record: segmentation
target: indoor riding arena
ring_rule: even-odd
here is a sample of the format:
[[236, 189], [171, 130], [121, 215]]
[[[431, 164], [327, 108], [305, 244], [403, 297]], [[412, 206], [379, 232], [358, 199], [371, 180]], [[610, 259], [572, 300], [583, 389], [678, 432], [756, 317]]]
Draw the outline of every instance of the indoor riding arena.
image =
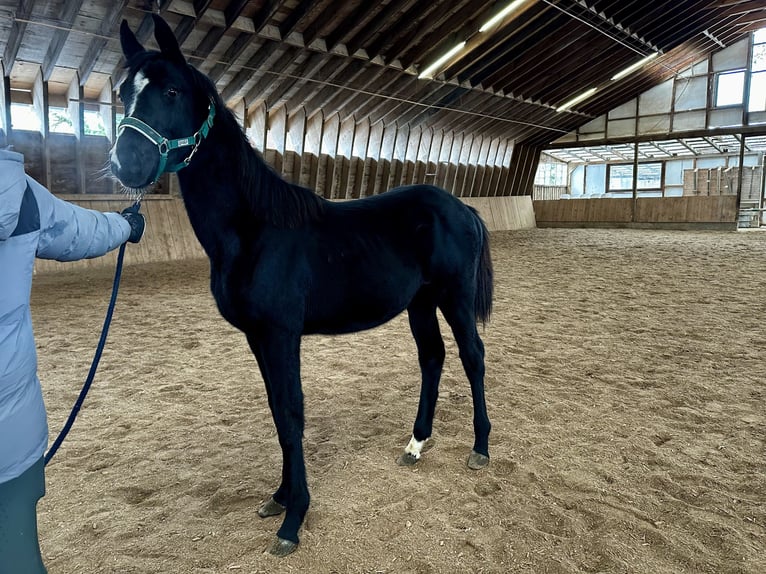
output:
[[[574, 574], [761, 574], [766, 572], [766, 226], [764, 159], [766, 152], [766, 4], [748, 0], [556, 0], [210, 1], [0, 1], [1, 125], [11, 150], [23, 154], [26, 173], [61, 199], [98, 212], [120, 212], [140, 196], [147, 227], [139, 243], [127, 243], [108, 337], [91, 387], [66, 438], [44, 471], [46, 492], [36, 508], [40, 550], [49, 574], [399, 573]], [[481, 429], [474, 418], [476, 383], [449, 311], [437, 315], [446, 353], [430, 437], [420, 448], [421, 354], [406, 310], [378, 326], [337, 334], [308, 334], [300, 339], [299, 365], [305, 417], [302, 442], [310, 504], [298, 532], [300, 542], [278, 557], [282, 516], [259, 517], [259, 508], [291, 507], [300, 486], [289, 479], [296, 465], [279, 422], [298, 407], [279, 403], [278, 377], [247, 323], [235, 323], [218, 287], [274, 257], [258, 243], [268, 234], [289, 241], [311, 223], [263, 223], [254, 207], [241, 208], [218, 244], [261, 253], [253, 268], [222, 267], [203, 226], [215, 213], [198, 211], [200, 173], [214, 182], [246, 169], [244, 162], [219, 150], [226, 119], [234, 118], [270, 175], [313, 191], [327, 212], [367, 213], [402, 185], [418, 196], [439, 187], [479, 213], [488, 231], [494, 286], [491, 317], [477, 326], [484, 349], [484, 393], [490, 425], [488, 465], [468, 468]], [[74, 263], [36, 259], [30, 304], [51, 445], [67, 421], [92, 365], [113, 292], [118, 251]], [[145, 132], [125, 117], [149, 124], [149, 101], [178, 108], [193, 100], [182, 73], [159, 75], [157, 69], [185, 70], [186, 64], [211, 79], [210, 113], [199, 132], [175, 131], [167, 113]], [[138, 186], [123, 179], [129, 158], [159, 172], [161, 143], [154, 155], [128, 154], [123, 136], [152, 148], [154, 131], [169, 139], [190, 136], [187, 151], [171, 150], [168, 170]], [[250, 300], [291, 292], [282, 273], [250, 283]], [[327, 260], [361, 252], [374, 241], [350, 224], [344, 247]], [[228, 204], [230, 184], [203, 186], [207, 206]], [[334, 284], [344, 293], [369, 292], [368, 286], [338, 276]], [[303, 252], [283, 249], [285, 268], [299, 267]], [[282, 328], [278, 318], [257, 334], [268, 339]], [[0, 269], [0, 303], [13, 278]], [[231, 239], [242, 220], [251, 228]]]

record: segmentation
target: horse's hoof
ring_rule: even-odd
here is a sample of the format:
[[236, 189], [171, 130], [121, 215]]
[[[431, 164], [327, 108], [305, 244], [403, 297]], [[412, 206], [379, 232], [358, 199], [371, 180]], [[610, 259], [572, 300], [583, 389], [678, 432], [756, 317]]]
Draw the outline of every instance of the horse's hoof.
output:
[[399, 456], [397, 460], [397, 464], [401, 466], [412, 466], [416, 464], [419, 459], [413, 454], [408, 452], [404, 452], [403, 454]]
[[473, 470], [478, 470], [486, 467], [489, 463], [489, 457], [472, 450], [470, 454], [467, 462], [467, 466]]
[[278, 537], [276, 541], [268, 551], [273, 555], [279, 557], [283, 557], [288, 555], [295, 551], [298, 547], [298, 543], [287, 540]]
[[277, 502], [272, 497], [266, 502], [258, 509], [258, 515], [262, 518], [273, 516], [277, 516], [285, 511], [285, 507]]

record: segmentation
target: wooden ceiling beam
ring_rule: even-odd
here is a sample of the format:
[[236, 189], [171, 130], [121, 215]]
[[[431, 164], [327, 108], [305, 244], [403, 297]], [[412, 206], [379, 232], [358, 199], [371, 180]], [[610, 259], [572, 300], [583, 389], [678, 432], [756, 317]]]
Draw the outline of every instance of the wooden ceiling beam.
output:
[[399, 77], [399, 72], [389, 69], [385, 69], [367, 86], [367, 90], [372, 93], [382, 95], [378, 98], [366, 93], [359, 93], [355, 94], [344, 103], [344, 108], [348, 109], [345, 114], [360, 117], [367, 117], [368, 114], [363, 113], [363, 109], [374, 100], [375, 101], [386, 98], [391, 87]]
[[290, 12], [283, 22], [279, 24], [279, 29], [283, 38], [287, 36], [294, 31], [299, 24], [307, 15], [312, 7], [315, 3], [315, 0], [301, 0], [297, 6], [293, 9]]
[[264, 62], [274, 54], [280, 44], [276, 42], [265, 41], [256, 52], [225, 87], [221, 92], [222, 98], [227, 101], [234, 97], [248, 82], [254, 74]]
[[225, 28], [228, 30], [240, 16], [242, 12], [248, 3], [248, 0], [231, 0], [224, 10]]
[[764, 4], [763, 0], [750, 0], [740, 4], [734, 5], [723, 11], [721, 15], [728, 16], [737, 15], [757, 11], [762, 11], [766, 10], [766, 4]]
[[451, 68], [444, 71], [447, 77], [456, 77], [461, 81], [469, 81], [475, 85], [481, 85], [485, 88], [511, 92], [518, 96], [530, 96], [529, 92], [524, 87], [528, 70], [538, 70], [532, 75], [540, 75], [539, 69], [545, 70], [557, 61], [559, 57], [569, 58], [575, 51], [575, 46], [579, 39], [577, 22], [563, 25], [560, 42], [552, 46], [549, 37], [543, 33], [538, 41], [522, 46], [511, 37], [494, 47], [490, 53], [477, 53], [468, 68], [454, 72]]
[[281, 2], [277, 0], [266, 0], [256, 16], [252, 18], [254, 25], [256, 34], [258, 34], [272, 19], [281, 6]]
[[387, 95], [391, 98], [381, 98], [366, 101], [364, 106], [359, 109], [358, 115], [362, 117], [370, 117], [372, 124], [380, 121], [382, 113], [380, 110], [388, 106], [392, 106], [394, 102], [406, 98], [418, 81], [417, 76], [408, 74], [396, 75], [393, 82], [387, 86]]
[[192, 52], [204, 61], [214, 50], [224, 35], [226, 31], [225, 27], [213, 26], [208, 29], [208, 30], [204, 38]]
[[[101, 23], [99, 31], [99, 35], [92, 38], [79, 67], [78, 73], [80, 85], [84, 87], [88, 81], [95, 67], [97, 61], [108, 42], [106, 38], [116, 35], [118, 23], [121, 19], [122, 14], [124, 9], [127, 4], [127, 0], [120, 0], [112, 3], [109, 11]], [[114, 82], [114, 76], [112, 85], [115, 89], [118, 84]]]
[[178, 45], [182, 46], [183, 44], [194, 29], [196, 22], [196, 18], [189, 16], [181, 16], [178, 24], [175, 28], [174, 33], [178, 41]]
[[395, 105], [380, 119], [385, 124], [396, 122], [398, 125], [408, 124], [410, 119], [425, 109], [432, 106], [438, 105], [439, 101], [453, 90], [454, 86], [441, 84], [435, 87], [431, 82], [430, 84], [418, 97], [406, 102]]
[[82, 0], [73, 0], [75, 1], [66, 2], [61, 16], [60, 27], [54, 30], [51, 39], [50, 43], [42, 64], [42, 75], [45, 82], [49, 81], [65, 43], [69, 36], [70, 30], [79, 12], [82, 5]]
[[[527, 12], [527, 17], [522, 21], [516, 21], [493, 36], [478, 49], [472, 52], [444, 71], [445, 76], [449, 78], [455, 77], [460, 81], [469, 81], [473, 84], [493, 85], [491, 81], [485, 84], [484, 79], [493, 73], [493, 71], [504, 66], [509, 66], [512, 61], [527, 58], [534, 60], [541, 53], [546, 53], [551, 44], [547, 30], [560, 35], [562, 43], [570, 43], [575, 41], [576, 31], [580, 25], [575, 21], [565, 21], [564, 17], [551, 12], [551, 8], [546, 5], [540, 9]], [[534, 26], [535, 33], [529, 33]]]
[[439, 2], [429, 2], [426, 6], [416, 3], [412, 4], [408, 9], [401, 13], [398, 21], [397, 32], [393, 34], [381, 34], [375, 41], [368, 43], [365, 47], [369, 54], [382, 55], [389, 61], [398, 59], [400, 52], [417, 39], [424, 26], [424, 22], [438, 9]]
[[[405, 69], [416, 63], [426, 65], [441, 55], [436, 50], [443, 51], [452, 47], [454, 43], [463, 40], [467, 40], [470, 32], [478, 30], [479, 25], [476, 21], [477, 16], [475, 8], [470, 0], [456, 1], [448, 10], [442, 10], [431, 18], [425, 34], [420, 30], [416, 37], [402, 48], [396, 50], [398, 58]], [[445, 46], [445, 39], [449, 45]]]
[[192, 2], [195, 14], [197, 19], [201, 18], [210, 6], [213, 0], [193, 0]]
[[307, 101], [306, 106], [310, 116], [321, 110], [330, 115], [336, 111], [328, 108], [327, 103], [341, 91], [345, 92], [344, 86], [349, 86], [361, 76], [365, 70], [367, 63], [361, 60], [350, 59], [347, 64], [332, 81], [334, 85], [329, 85], [320, 89], [318, 93]]
[[[274, 0], [269, 0], [262, 7], [257, 16], [252, 19], [254, 33], [240, 32], [223, 56], [224, 63], [215, 63], [209, 75], [214, 82], [218, 82], [236, 62], [252, 43], [259, 41], [258, 35], [271, 20], [281, 4]], [[247, 4], [237, 0], [230, 13], [225, 11], [226, 22], [231, 21], [230, 26], [239, 16]], [[238, 85], [236, 92], [243, 86]], [[241, 76], [238, 82], [242, 81]]]
[[380, 9], [380, 3], [376, 2], [366, 2], [362, 1], [353, 10], [344, 17], [343, 24], [337, 26], [328, 34], [324, 38], [328, 49], [330, 50], [350, 36], [357, 33], [371, 18]]
[[712, 5], [711, 8], [720, 8], [735, 7], [744, 4], [748, 4], [753, 0], [724, 0]]
[[337, 8], [342, 5], [340, 4], [332, 8], [326, 9], [320, 12], [303, 33], [305, 44], [309, 45], [319, 38], [324, 38], [322, 32], [327, 26], [332, 29], [336, 29], [344, 23], [344, 13]]
[[217, 62], [208, 75], [215, 84], [240, 57], [247, 49], [255, 39], [253, 35], [245, 32], [240, 32], [235, 38], [231, 45], [226, 50], [222, 58], [223, 62]]
[[298, 47], [283, 45], [283, 52], [279, 58], [269, 68], [269, 70], [264, 70], [258, 77], [263, 79], [263, 81], [256, 81], [252, 88], [245, 94], [245, 101], [249, 106], [249, 102], [266, 100], [269, 96], [285, 78], [283, 74], [292, 74], [296, 68], [300, 65], [301, 59], [301, 53]]
[[[293, 72], [295, 77], [283, 80], [278, 88], [271, 93], [266, 102], [267, 109], [270, 109], [278, 104], [279, 101], [289, 101], [296, 92], [306, 83], [306, 79], [316, 77], [319, 69], [327, 63], [327, 55], [322, 53], [312, 53]], [[251, 100], [246, 97], [246, 102]]]
[[367, 23], [357, 30], [348, 40], [346, 44], [350, 53], [354, 53], [360, 49], [365, 49], [370, 57], [374, 57], [379, 54], [370, 52], [368, 48], [370, 45], [370, 39], [387, 27], [392, 28], [396, 28], [396, 23], [400, 21], [399, 15], [403, 14], [407, 10], [413, 6], [416, 0], [393, 0], [387, 4], [383, 5], [380, 3], [376, 4], [379, 11], [372, 16]]
[[33, 0], [20, 0], [17, 8], [16, 13], [2, 58], [4, 65], [4, 72], [9, 78], [16, 60], [21, 43], [27, 27], [26, 21], [30, 19], [34, 2]]
[[[308, 110], [307, 102], [311, 99], [312, 94], [317, 94], [322, 88], [321, 84], [308, 77], [300, 85], [297, 90], [293, 90], [293, 94], [288, 100], [286, 105], [288, 113], [292, 115], [298, 108], [306, 106]], [[324, 59], [317, 73], [312, 76], [314, 78], [322, 78], [324, 82], [334, 82], [337, 77], [344, 68], [343, 64], [339, 62], [337, 56], [330, 54], [324, 54]], [[309, 113], [317, 111], [312, 109]]]

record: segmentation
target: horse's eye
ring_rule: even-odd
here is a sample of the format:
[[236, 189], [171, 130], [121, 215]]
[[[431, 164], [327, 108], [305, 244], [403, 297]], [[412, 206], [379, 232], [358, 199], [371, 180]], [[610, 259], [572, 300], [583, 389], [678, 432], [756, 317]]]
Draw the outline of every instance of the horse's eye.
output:
[[170, 98], [174, 98], [178, 95], [178, 91], [175, 87], [171, 87], [166, 90], [166, 95]]

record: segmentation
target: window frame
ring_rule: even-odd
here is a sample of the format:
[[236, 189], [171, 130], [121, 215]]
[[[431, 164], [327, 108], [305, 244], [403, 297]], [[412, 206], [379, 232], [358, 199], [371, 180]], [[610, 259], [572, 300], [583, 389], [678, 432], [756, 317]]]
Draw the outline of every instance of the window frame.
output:
[[[655, 161], [643, 161], [638, 163], [638, 176], [636, 179], [636, 194], [647, 193], [664, 193], [665, 166], [665, 162], [661, 160]], [[613, 163], [607, 164], [607, 168], [605, 186], [605, 192], [608, 194], [624, 194], [633, 192], [633, 163], [625, 162]], [[612, 170], [616, 167], [625, 167], [629, 168], [631, 181], [627, 188], [613, 188], [611, 183], [612, 177]], [[657, 166], [659, 169], [659, 181], [657, 186], [649, 187], [641, 187], [641, 176], [642, 166], [646, 170], [646, 166]]]
[[[731, 70], [727, 70], [715, 73], [715, 77], [714, 88], [712, 96], [711, 109], [722, 109], [743, 106], [745, 103], [745, 89], [747, 81], [748, 69], [735, 69]], [[727, 76], [735, 76], [733, 75], [741, 76], [741, 87], [738, 101], [726, 103], [719, 103], [719, 96], [721, 83], [721, 79]]]

